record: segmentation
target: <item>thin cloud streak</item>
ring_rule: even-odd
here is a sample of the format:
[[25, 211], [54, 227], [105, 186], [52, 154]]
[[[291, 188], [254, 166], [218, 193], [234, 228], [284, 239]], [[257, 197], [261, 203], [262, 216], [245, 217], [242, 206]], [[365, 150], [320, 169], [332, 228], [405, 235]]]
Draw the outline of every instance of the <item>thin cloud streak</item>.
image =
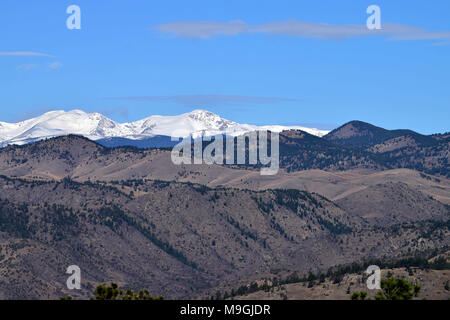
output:
[[164, 33], [169, 33], [179, 37], [197, 38], [206, 39], [210, 38], [214, 36], [225, 35], [236, 35], [244, 33], [248, 33], [250, 30], [249, 25], [242, 21], [220, 22], [206, 22], [176, 22], [158, 25], [154, 27], [157, 30]]
[[347, 25], [337, 25], [322, 23], [300, 21], [293, 19], [292, 20], [264, 23], [265, 24], [248, 24], [239, 20], [228, 22], [200, 21], [184, 22], [176, 22], [157, 25], [153, 28], [160, 32], [174, 35], [175, 37], [208, 39], [220, 35], [231, 36], [242, 34], [254, 34], [258, 33], [262, 34], [285, 35], [306, 38], [316, 38], [330, 40], [340, 40], [358, 37], [375, 36], [385, 36], [390, 40], [450, 40], [450, 31], [431, 31], [418, 27], [392, 23], [383, 23], [381, 30], [370, 30], [364, 25], [349, 24]]
[[34, 69], [39, 65], [35, 64], [22, 64], [18, 66], [17, 65], [16, 70], [21, 71], [29, 71]]
[[52, 55], [43, 53], [35, 52], [0, 52], [0, 56], [32, 56], [49, 57], [55, 57]]
[[298, 99], [270, 97], [242, 96], [238, 95], [176, 95], [172, 96], [145, 96], [123, 97], [110, 97], [106, 99], [121, 100], [139, 101], [162, 102], [171, 102], [191, 106], [209, 106], [225, 104], [243, 103], [262, 104], [271, 103], [288, 102], [301, 101]]
[[62, 67], [62, 63], [58, 61], [56, 61], [54, 62], [49, 64], [48, 66], [49, 68], [54, 70], [57, 69], [61, 68]]
[[20, 114], [13, 119], [13, 122], [19, 122], [33, 118], [41, 115], [47, 112], [57, 110], [57, 108], [55, 109], [54, 107], [46, 106], [42, 106], [42, 107], [30, 109], [29, 110], [25, 112]]
[[115, 115], [119, 115], [121, 117], [125, 119], [128, 119], [129, 117], [129, 108], [122, 106], [118, 106], [116, 107], [115, 107], [107, 109], [102, 109], [99, 111], [98, 112], [103, 114], [106, 116], [110, 117]]

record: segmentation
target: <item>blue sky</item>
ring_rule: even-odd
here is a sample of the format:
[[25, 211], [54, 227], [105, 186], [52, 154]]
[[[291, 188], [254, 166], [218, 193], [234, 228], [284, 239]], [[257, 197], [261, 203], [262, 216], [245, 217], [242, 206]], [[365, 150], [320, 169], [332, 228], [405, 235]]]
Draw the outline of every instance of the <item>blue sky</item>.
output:
[[[322, 128], [329, 128], [357, 119], [388, 128], [409, 128], [423, 133], [450, 132], [450, 1], [379, 0], [325, 1], [206, 0], [172, 1], [57, 0], [49, 1], [1, 0], [0, 12], [0, 121], [17, 121], [54, 109], [99, 111], [119, 122], [136, 120], [154, 114], [173, 115], [199, 108], [207, 109], [234, 121], [257, 124], [313, 125]], [[366, 8], [374, 3], [381, 8], [382, 31], [377, 34], [369, 32], [365, 27], [367, 17]], [[73, 3], [81, 8], [81, 30], [66, 29], [66, 8]]]

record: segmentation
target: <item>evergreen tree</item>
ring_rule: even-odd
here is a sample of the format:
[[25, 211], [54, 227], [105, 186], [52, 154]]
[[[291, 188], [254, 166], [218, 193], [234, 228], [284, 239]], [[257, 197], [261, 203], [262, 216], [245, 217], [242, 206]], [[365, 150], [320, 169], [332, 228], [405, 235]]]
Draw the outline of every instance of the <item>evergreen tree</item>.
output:
[[163, 300], [163, 296], [157, 297], [153, 297], [148, 290], [141, 290], [137, 293], [131, 290], [124, 291], [120, 289], [116, 283], [111, 283], [110, 287], [105, 284], [100, 285], [96, 287], [95, 292], [95, 297], [92, 297], [91, 300]]
[[391, 277], [385, 280], [381, 280], [381, 290], [376, 294], [375, 299], [378, 300], [410, 300], [418, 296], [422, 287], [418, 284], [410, 283], [407, 279]]

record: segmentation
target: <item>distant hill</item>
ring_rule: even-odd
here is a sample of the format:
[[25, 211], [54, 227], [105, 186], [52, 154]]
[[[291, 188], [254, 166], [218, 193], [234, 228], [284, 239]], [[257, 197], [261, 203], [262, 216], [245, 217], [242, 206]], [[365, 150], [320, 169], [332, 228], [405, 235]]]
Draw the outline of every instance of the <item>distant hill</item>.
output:
[[332, 131], [322, 138], [328, 141], [346, 147], [370, 153], [375, 157], [375, 161], [381, 165], [388, 168], [408, 168], [426, 172], [430, 174], [438, 174], [448, 177], [450, 174], [449, 164], [450, 152], [450, 140], [448, 134], [441, 134], [426, 136], [410, 130], [388, 130], [360, 121], [352, 121]]
[[324, 136], [325, 140], [333, 142], [340, 145], [365, 149], [397, 137], [409, 137], [414, 140], [414, 142], [423, 146], [431, 146], [436, 144], [436, 140], [429, 136], [422, 135], [414, 131], [405, 129], [395, 130], [389, 130], [361, 121], [351, 121], [330, 132]]

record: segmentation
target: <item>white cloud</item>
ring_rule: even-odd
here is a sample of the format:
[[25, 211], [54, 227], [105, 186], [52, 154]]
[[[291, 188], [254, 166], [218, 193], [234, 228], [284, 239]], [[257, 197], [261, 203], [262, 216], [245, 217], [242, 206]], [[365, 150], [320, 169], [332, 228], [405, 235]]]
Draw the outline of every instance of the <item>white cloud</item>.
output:
[[233, 21], [225, 23], [219, 22], [178, 22], [163, 24], [156, 26], [156, 29], [162, 32], [167, 33], [171, 33], [177, 36], [182, 37], [190, 37], [206, 39], [213, 36], [224, 35], [235, 35], [243, 33], [249, 32], [249, 25], [242, 21]]
[[382, 35], [391, 40], [450, 40], [450, 31], [429, 31], [419, 27], [390, 23], [384, 23], [381, 30], [370, 30], [364, 25], [349, 24], [347, 25], [337, 25], [322, 23], [300, 21], [293, 19], [292, 20], [278, 21], [260, 24], [248, 24], [242, 21], [220, 22], [200, 22], [196, 21], [188, 22], [176, 22], [157, 25], [153, 28], [164, 33], [172, 34], [178, 37], [186, 37], [206, 39], [216, 36], [223, 35], [233, 36], [232, 35], [261, 33], [265, 34], [286, 35], [307, 38], [336, 39], [345, 39], [357, 37]]
[[54, 62], [49, 64], [48, 67], [51, 69], [58, 69], [62, 67], [62, 63], [58, 61], [56, 61]]
[[17, 65], [16, 70], [23, 71], [28, 71], [34, 69], [39, 65], [36, 64], [22, 64], [18, 66]]
[[113, 97], [107, 99], [140, 101], [163, 102], [170, 102], [177, 103], [189, 106], [202, 107], [208, 107], [212, 105], [235, 104], [243, 103], [264, 104], [283, 102], [295, 102], [300, 100], [296, 99], [272, 97], [247, 96], [233, 95], [207, 95], [196, 94], [192, 95], [185, 95], [163, 96], [145, 96], [123, 97]]
[[53, 57], [53, 56], [48, 54], [36, 52], [0, 52], [0, 56], [38, 56], [49, 57]]

